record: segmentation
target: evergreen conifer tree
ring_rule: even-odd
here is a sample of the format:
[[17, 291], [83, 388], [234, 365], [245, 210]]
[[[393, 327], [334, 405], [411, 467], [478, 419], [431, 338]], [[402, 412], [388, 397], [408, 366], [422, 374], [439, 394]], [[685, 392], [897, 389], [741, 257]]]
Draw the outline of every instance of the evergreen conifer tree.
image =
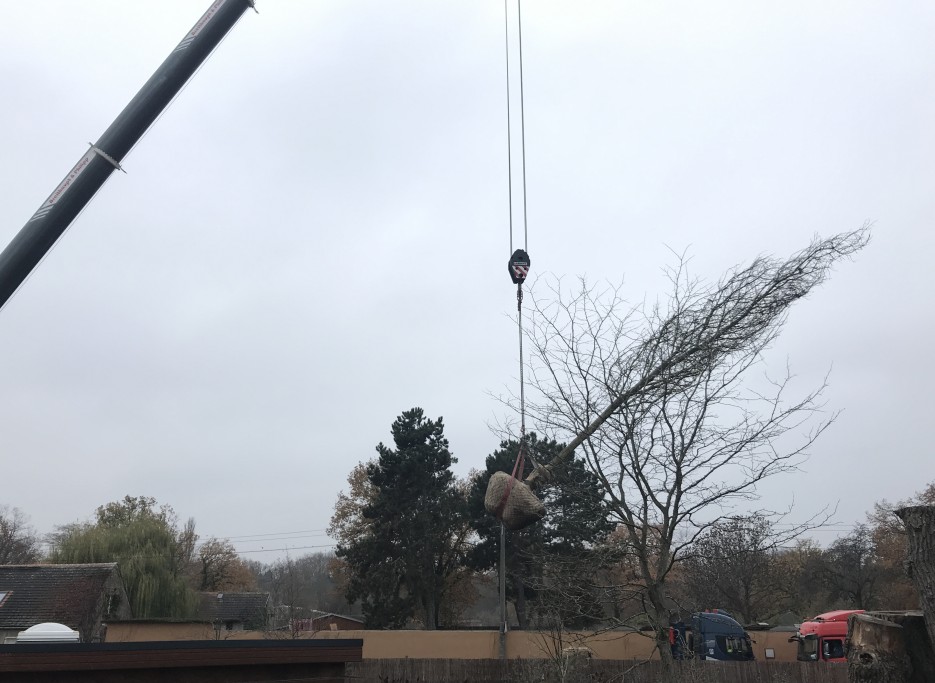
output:
[[[546, 516], [541, 522], [518, 531], [507, 531], [506, 559], [507, 569], [507, 599], [513, 602], [520, 628], [529, 628], [532, 613], [549, 613], [550, 619], [558, 613], [567, 627], [585, 626], [598, 619], [600, 610], [594, 601], [585, 600], [581, 590], [571, 594], [568, 586], [555, 586], [554, 576], [589, 572], [594, 568], [589, 553], [612, 529], [602, 502], [602, 490], [595, 478], [578, 458], [573, 458], [552, 483], [539, 491], [546, 504]], [[478, 570], [495, 569], [499, 564], [500, 522], [484, 510], [484, 498], [490, 476], [497, 471], [511, 472], [518, 454], [519, 441], [501, 441], [500, 448], [487, 457], [485, 470], [474, 477], [468, 499], [470, 519], [478, 538], [469, 557], [470, 566]], [[527, 452], [539, 463], [550, 462], [565, 447], [551, 439], [541, 439], [533, 432], [527, 435]], [[523, 472], [516, 475], [522, 478], [529, 474], [533, 467], [527, 457]], [[582, 609], [583, 602], [589, 602], [587, 609]], [[582, 582], [582, 591], [590, 592]], [[547, 610], [541, 603], [549, 602]]]
[[466, 548], [466, 503], [456, 486], [450, 467], [456, 460], [449, 450], [442, 419], [427, 419], [420, 407], [403, 412], [394, 422], [391, 428], [395, 449], [380, 443], [377, 447], [378, 458], [367, 465], [367, 476], [374, 495], [361, 511], [367, 532], [338, 546], [336, 554], [345, 560], [349, 573], [347, 597], [351, 603], [359, 599], [369, 626], [375, 628], [401, 627], [414, 617], [421, 618], [427, 630], [437, 629], [441, 607], [452, 578], [461, 567]]

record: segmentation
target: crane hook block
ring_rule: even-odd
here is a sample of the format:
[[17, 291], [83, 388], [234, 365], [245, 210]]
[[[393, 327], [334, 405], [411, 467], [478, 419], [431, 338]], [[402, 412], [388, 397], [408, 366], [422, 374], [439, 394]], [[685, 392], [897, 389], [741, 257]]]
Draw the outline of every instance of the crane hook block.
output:
[[526, 278], [528, 274], [530, 266], [530, 259], [527, 253], [521, 249], [517, 249], [512, 255], [509, 261], [509, 271], [513, 284], [521, 284]]

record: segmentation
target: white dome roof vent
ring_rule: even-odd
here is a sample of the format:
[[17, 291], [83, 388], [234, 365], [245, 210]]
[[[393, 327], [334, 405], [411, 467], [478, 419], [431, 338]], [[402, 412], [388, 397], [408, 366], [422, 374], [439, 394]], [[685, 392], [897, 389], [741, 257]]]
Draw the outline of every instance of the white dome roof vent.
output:
[[16, 643], [22, 643], [59, 642], [80, 642], [80, 636], [78, 632], [62, 624], [49, 622], [35, 625], [17, 634]]

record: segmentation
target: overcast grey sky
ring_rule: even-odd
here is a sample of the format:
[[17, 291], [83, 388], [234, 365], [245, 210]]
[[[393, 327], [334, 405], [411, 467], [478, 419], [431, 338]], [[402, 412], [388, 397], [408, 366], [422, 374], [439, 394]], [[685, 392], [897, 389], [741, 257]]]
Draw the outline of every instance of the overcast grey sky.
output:
[[[459, 476], [481, 466], [498, 441], [488, 428], [504, 411], [490, 396], [516, 384], [515, 290], [509, 281], [503, 2], [499, 0], [257, 0], [259, 14], [248, 13], [133, 152], [37, 270], [0, 314], [0, 503], [20, 507], [40, 531], [89, 517], [97, 505], [129, 495], [150, 495], [195, 519], [202, 536], [231, 537], [238, 549], [264, 560], [331, 542], [322, 534], [350, 468], [373, 455], [397, 414], [416, 405], [444, 419]], [[875, 500], [906, 498], [935, 477], [930, 450], [932, 308], [935, 199], [935, 4], [928, 2], [535, 2], [523, 7], [529, 243], [534, 272], [620, 281], [631, 299], [659, 296], [671, 251], [690, 250], [694, 274], [708, 279], [761, 253], [785, 255], [822, 236], [874, 222], [873, 243], [809, 299], [797, 305], [769, 361], [790, 364], [807, 387], [832, 369], [828, 408], [844, 411], [799, 474], [770, 483], [762, 492], [775, 508], [795, 500], [802, 514], [839, 500], [838, 526], [819, 535], [824, 543], [860, 520]], [[0, 244], [5, 246], [208, 7], [210, 0], [110, 1], [4, 1], [0, 35]]]

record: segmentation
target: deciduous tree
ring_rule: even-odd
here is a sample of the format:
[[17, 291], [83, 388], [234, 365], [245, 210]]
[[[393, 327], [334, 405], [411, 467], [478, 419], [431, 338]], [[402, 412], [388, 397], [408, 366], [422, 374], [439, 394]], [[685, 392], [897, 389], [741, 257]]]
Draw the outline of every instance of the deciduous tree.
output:
[[776, 559], [781, 573], [785, 578], [787, 587], [784, 609], [806, 618], [830, 611], [836, 606], [830, 597], [826, 580], [826, 565], [828, 561], [828, 555], [813, 539], [799, 539], [789, 548], [782, 550]]
[[881, 570], [881, 578], [877, 592], [880, 608], [888, 610], [917, 609], [919, 605], [917, 592], [905, 569], [908, 548], [906, 529], [895, 513], [897, 509], [923, 505], [935, 505], [935, 481], [908, 499], [892, 503], [885, 500], [875, 502], [873, 511], [867, 514], [867, 523], [870, 527], [876, 559]]
[[[573, 449], [579, 448], [600, 482], [611, 520], [624, 528], [644, 587], [649, 621], [659, 635], [659, 649], [667, 658], [665, 631], [670, 619], [667, 579], [685, 550], [719, 518], [756, 499], [758, 484], [770, 477], [795, 470], [814, 441], [830, 423], [821, 413], [823, 385], [792, 397], [791, 374], [758, 385], [745, 380], [780, 333], [791, 305], [813, 291], [828, 275], [834, 263], [859, 251], [868, 240], [866, 229], [817, 241], [786, 260], [761, 257], [710, 285], [689, 277], [684, 260], [671, 273], [672, 290], [667, 300], [648, 306], [626, 304], [618, 288], [600, 289], [585, 283], [567, 293], [558, 281], [545, 295], [537, 285], [530, 297], [535, 310], [528, 336], [533, 352], [527, 373], [531, 385], [526, 406], [538, 431], [569, 441], [563, 454], [528, 478], [534, 488], [556, 471]], [[789, 431], [802, 433], [795, 443]]]
[[782, 565], [779, 547], [786, 542], [787, 535], [779, 532], [765, 515], [758, 514], [748, 517], [727, 517], [708, 529], [688, 551], [685, 569], [686, 583], [690, 586], [694, 610], [717, 607], [726, 609], [747, 623], [763, 620], [767, 617], [780, 611], [789, 588], [788, 575]]
[[231, 592], [247, 592], [256, 590], [257, 586], [256, 576], [245, 562], [240, 558], [231, 542], [225, 539], [209, 538], [200, 545], [197, 552], [197, 575], [198, 581], [197, 590], [202, 591]]
[[370, 481], [368, 473], [368, 468], [376, 464], [374, 460], [359, 463], [353, 467], [347, 478], [348, 492], [340, 491], [329, 525], [328, 534], [342, 545], [347, 546], [357, 539], [372, 534], [373, 521], [363, 515], [364, 509], [374, 501], [376, 491]]
[[355, 611], [344, 599], [343, 594], [346, 586], [341, 582], [341, 568], [332, 552], [317, 552], [293, 558], [287, 558], [268, 565], [255, 567], [260, 589], [270, 591], [274, 605], [287, 607], [301, 618], [306, 618], [312, 610], [342, 614], [350, 614]]
[[836, 540], [826, 551], [826, 561], [824, 565], [824, 573], [831, 599], [837, 601], [839, 606], [860, 609], [871, 609], [877, 607], [877, 592], [881, 578], [884, 572], [877, 559], [872, 532], [866, 524], [860, 524], [849, 534]]
[[27, 516], [18, 508], [0, 505], [0, 565], [27, 564], [38, 562], [41, 556], [41, 545], [39, 536], [29, 524]]

